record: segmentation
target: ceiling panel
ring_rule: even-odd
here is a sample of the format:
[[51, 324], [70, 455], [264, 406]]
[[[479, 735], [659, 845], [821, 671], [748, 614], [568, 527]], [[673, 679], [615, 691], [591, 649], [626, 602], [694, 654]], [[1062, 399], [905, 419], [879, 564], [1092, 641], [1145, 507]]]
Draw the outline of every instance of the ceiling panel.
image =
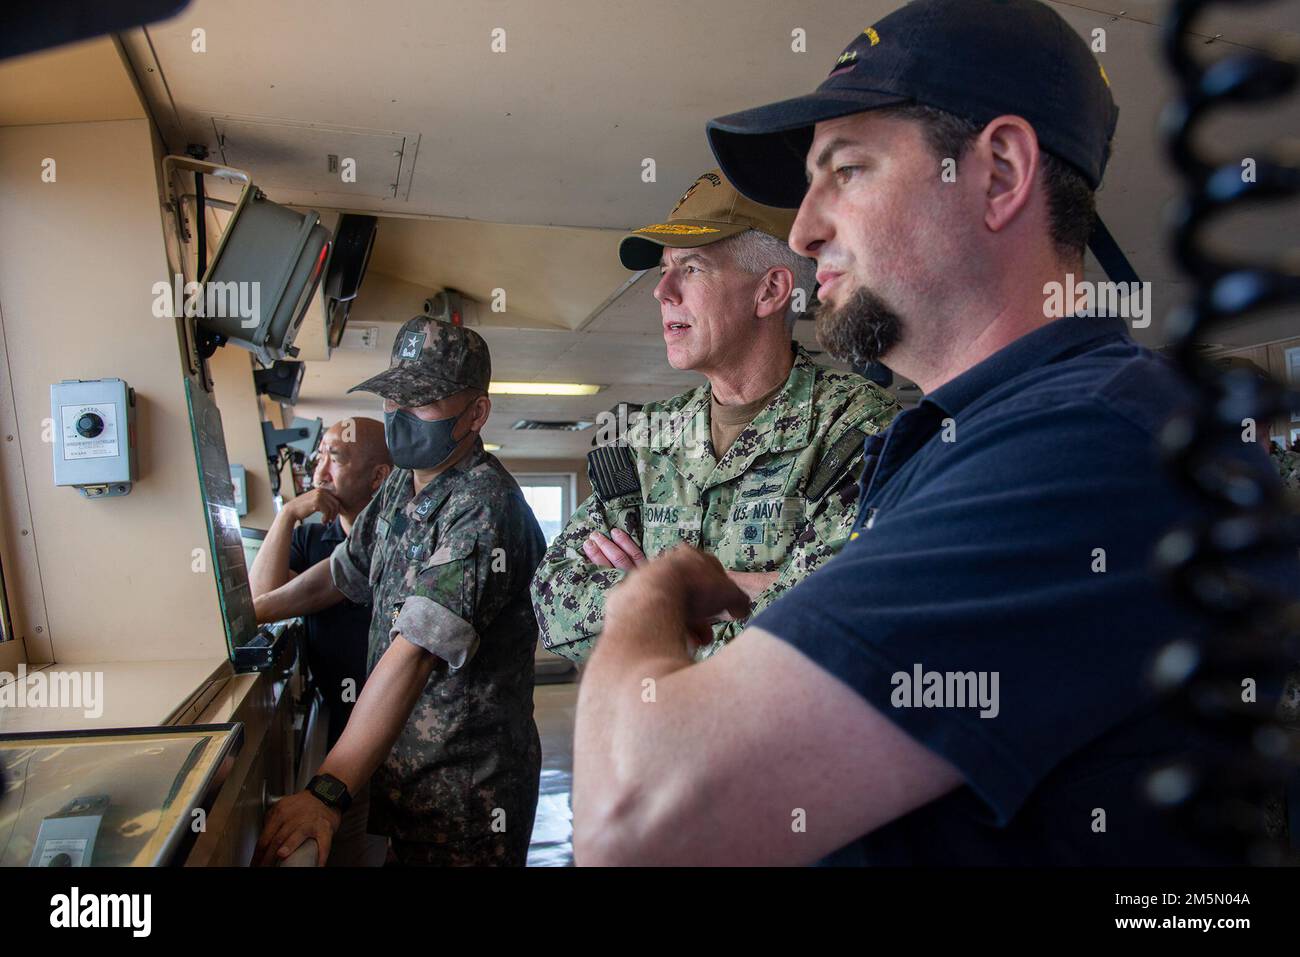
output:
[[310, 190], [319, 195], [334, 195], [344, 202], [357, 197], [392, 199], [409, 188], [410, 170], [418, 150], [419, 134], [393, 131], [346, 129], [317, 124], [293, 123], [227, 115], [210, 117], [222, 163], [242, 169], [257, 170], [259, 186]]
[[103, 121], [144, 118], [146, 114], [111, 37], [103, 37], [0, 61], [0, 126]]
[[458, 289], [484, 304], [480, 311], [484, 324], [518, 324], [520, 318], [559, 328], [577, 328], [589, 319], [629, 278], [614, 254], [621, 231], [508, 225], [459, 220], [386, 217], [379, 222], [371, 268], [432, 291], [447, 287]]
[[[810, 90], [824, 77], [836, 54], [855, 33], [898, 5], [894, 0], [829, 0], [811, 7], [780, 0], [668, 0], [652, 8], [634, 0], [481, 0], [477, 2], [372, 0], [364, 17], [344, 0], [196, 0], [179, 17], [147, 28], [184, 132], [210, 140], [203, 118], [213, 112], [364, 129], [416, 131], [423, 137], [409, 200], [401, 203], [402, 211], [504, 222], [621, 228], [657, 218], [711, 160], [702, 130], [711, 116]], [[1053, 3], [1085, 37], [1098, 27], [1107, 30], [1107, 50], [1101, 54], [1121, 109], [1119, 148], [1160, 162], [1150, 123], [1169, 89], [1157, 48], [1157, 3]], [[1262, 4], [1211, 23], [1223, 36], [1216, 43], [1300, 40], [1300, 17], [1294, 4]], [[206, 31], [206, 53], [192, 52], [192, 30]], [[492, 52], [492, 30], [505, 30], [505, 52]], [[806, 31], [805, 52], [792, 50], [793, 30]], [[656, 160], [655, 182], [641, 179], [645, 159]], [[293, 200], [310, 203], [310, 189]]]
[[[154, 112], [173, 150], [192, 140], [215, 146], [210, 117], [229, 114], [269, 125], [405, 132], [420, 139], [407, 194], [378, 198], [306, 178], [267, 189], [276, 201], [384, 214], [372, 268], [388, 291], [364, 293], [352, 320], [396, 323], [418, 311], [423, 296], [446, 285], [486, 301], [498, 287], [508, 291], [508, 312], [483, 318], [500, 378], [597, 381], [608, 388], [590, 399], [500, 399], [487, 434], [513, 454], [581, 454], [590, 438], [501, 432], [517, 416], [590, 415], [621, 400], [639, 401], [671, 394], [700, 380], [666, 367], [651, 273], [631, 285], [614, 252], [622, 230], [660, 219], [699, 172], [713, 165], [703, 127], [712, 116], [814, 89], [849, 38], [899, 4], [897, 0], [829, 0], [809, 5], [780, 0], [668, 0], [652, 6], [636, 0], [371, 0], [364, 9], [344, 0], [196, 0], [178, 18], [149, 27], [150, 52], [167, 85], [148, 84]], [[1121, 111], [1113, 158], [1098, 202], [1104, 218], [1144, 279], [1154, 282], [1154, 321], [1135, 335], [1156, 343], [1165, 315], [1187, 291], [1167, 255], [1165, 208], [1177, 189], [1157, 133], [1157, 117], [1173, 91], [1157, 47], [1164, 0], [1088, 0], [1052, 4], [1083, 37], [1104, 29], [1107, 49], [1099, 54]], [[1204, 21], [1207, 56], [1244, 44], [1300, 42], [1300, 4], [1243, 4]], [[1281, 132], [1300, 129], [1300, 101], [1281, 109], [1242, 112], [1215, 122], [1207, 141], [1230, 159], [1256, 153]], [[383, 366], [387, 350], [310, 365], [303, 407], [355, 415], [371, 400], [341, 399], [341, 389]], [[1235, 248], [1253, 256], [1300, 244], [1300, 217], [1270, 213], [1238, 216], [1222, 232]], [[1261, 319], [1231, 335], [1276, 338], [1285, 331], [1286, 316]], [[192, 30], [206, 33], [206, 53], [192, 52]], [[492, 30], [504, 29], [505, 52], [492, 52]], [[805, 31], [805, 53], [792, 50], [791, 31]], [[800, 323], [798, 338], [812, 343], [811, 323]], [[644, 178], [645, 160], [653, 160], [655, 176]]]

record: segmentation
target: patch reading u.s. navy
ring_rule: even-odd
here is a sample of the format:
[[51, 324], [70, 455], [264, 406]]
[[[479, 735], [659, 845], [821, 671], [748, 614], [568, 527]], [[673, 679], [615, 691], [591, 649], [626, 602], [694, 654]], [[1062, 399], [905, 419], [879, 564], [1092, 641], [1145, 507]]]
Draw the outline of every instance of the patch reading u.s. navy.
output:
[[408, 332], [404, 336], [399, 356], [404, 359], [414, 359], [418, 358], [428, 334], [424, 332]]
[[809, 481], [806, 491], [807, 498], [811, 501], [820, 500], [853, 459], [862, 452], [868, 433], [856, 428], [851, 428], [836, 442], [823, 458]]

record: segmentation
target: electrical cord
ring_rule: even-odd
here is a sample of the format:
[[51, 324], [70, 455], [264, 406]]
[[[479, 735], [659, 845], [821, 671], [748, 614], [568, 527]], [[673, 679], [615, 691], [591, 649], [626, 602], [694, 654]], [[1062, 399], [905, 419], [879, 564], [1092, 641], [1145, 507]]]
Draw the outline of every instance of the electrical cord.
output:
[[1297, 63], [1280, 54], [1235, 51], [1209, 62], [1193, 26], [1213, 0], [1179, 0], [1171, 4], [1162, 34], [1163, 52], [1177, 79], [1178, 95], [1167, 107], [1161, 122], [1169, 156], [1185, 185], [1172, 216], [1172, 248], [1179, 267], [1194, 283], [1192, 299], [1169, 317], [1170, 354], [1198, 395], [1195, 409], [1172, 420], [1161, 437], [1162, 455], [1180, 484], [1203, 506], [1200, 520], [1175, 527], [1157, 546], [1157, 562], [1177, 594], [1197, 611], [1207, 627], [1202, 635], [1182, 637], [1163, 647], [1151, 677], [1198, 740], [1197, 750], [1157, 769], [1145, 780], [1148, 797], [1197, 834], [1204, 846], [1257, 865], [1283, 863], [1294, 857], [1285, 845], [1287, 804], [1296, 805], [1300, 749], [1293, 728], [1300, 685], [1294, 673], [1300, 654], [1300, 596], [1278, 592], [1249, 574], [1250, 562], [1300, 546], [1300, 517], [1262, 466], [1243, 454], [1243, 431], [1297, 409], [1296, 396], [1280, 384], [1239, 369], [1220, 369], [1201, 354], [1210, 334], [1248, 314], [1300, 303], [1300, 278], [1282, 255], [1270, 262], [1249, 262], [1212, 247], [1206, 231], [1230, 210], [1300, 195], [1300, 167], [1287, 162], [1280, 145], [1244, 156], [1213, 157], [1199, 148], [1206, 122], [1228, 104], [1264, 104], [1290, 93], [1297, 84]]

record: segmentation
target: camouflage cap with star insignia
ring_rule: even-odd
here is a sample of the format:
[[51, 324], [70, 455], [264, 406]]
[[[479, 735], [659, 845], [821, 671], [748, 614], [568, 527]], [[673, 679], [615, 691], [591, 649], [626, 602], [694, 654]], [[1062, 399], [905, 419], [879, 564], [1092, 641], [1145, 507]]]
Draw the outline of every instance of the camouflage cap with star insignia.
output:
[[620, 259], [625, 268], [636, 270], [652, 269], [659, 265], [663, 247], [693, 248], [714, 243], [753, 229], [787, 242], [797, 210], [781, 209], [762, 205], [742, 196], [716, 168], [701, 175], [681, 197], [665, 222], [641, 227], [622, 239], [619, 248]]
[[444, 321], [421, 316], [408, 320], [402, 327], [395, 340], [388, 369], [351, 388], [348, 392], [369, 391], [409, 408], [425, 405], [469, 388], [488, 390], [491, 374], [490, 353], [486, 342], [476, 331]]

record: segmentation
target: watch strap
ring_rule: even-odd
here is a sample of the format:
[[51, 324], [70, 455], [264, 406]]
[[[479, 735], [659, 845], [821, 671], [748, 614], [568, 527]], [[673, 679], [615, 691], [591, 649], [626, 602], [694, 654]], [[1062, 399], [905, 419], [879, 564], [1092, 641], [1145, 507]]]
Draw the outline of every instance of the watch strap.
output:
[[346, 785], [340, 779], [328, 774], [318, 774], [311, 779], [307, 786], [307, 791], [328, 806], [346, 813], [352, 802], [352, 797]]

